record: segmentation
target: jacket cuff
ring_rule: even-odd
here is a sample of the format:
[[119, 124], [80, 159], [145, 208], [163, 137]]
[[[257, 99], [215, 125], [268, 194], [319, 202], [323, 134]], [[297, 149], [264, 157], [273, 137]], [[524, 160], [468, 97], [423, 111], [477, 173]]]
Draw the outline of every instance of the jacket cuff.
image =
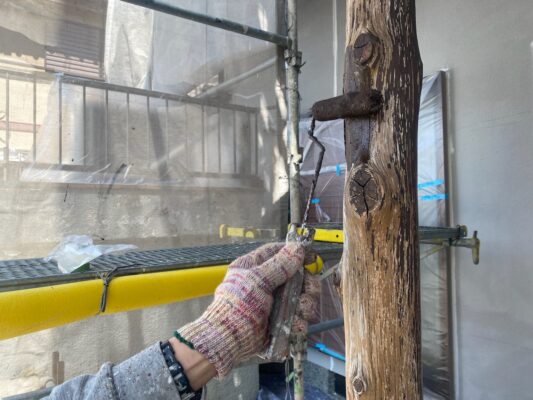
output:
[[169, 371], [160, 347], [159, 342], [142, 351], [134, 356], [113, 367], [113, 379], [118, 395], [119, 399], [138, 400], [150, 398], [150, 399], [167, 400], [179, 400], [180, 397], [175, 384]]

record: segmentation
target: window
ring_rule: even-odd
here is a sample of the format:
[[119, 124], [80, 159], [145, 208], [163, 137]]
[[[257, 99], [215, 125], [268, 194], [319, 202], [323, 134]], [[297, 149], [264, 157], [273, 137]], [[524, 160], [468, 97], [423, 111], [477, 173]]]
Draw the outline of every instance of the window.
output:
[[55, 45], [46, 46], [45, 63], [45, 67], [46, 71], [61, 72], [71, 75], [96, 79], [103, 79], [103, 63], [104, 31], [98, 28], [74, 22], [63, 21], [58, 24], [51, 24], [51, 28], [47, 32], [47, 43], [55, 43]]

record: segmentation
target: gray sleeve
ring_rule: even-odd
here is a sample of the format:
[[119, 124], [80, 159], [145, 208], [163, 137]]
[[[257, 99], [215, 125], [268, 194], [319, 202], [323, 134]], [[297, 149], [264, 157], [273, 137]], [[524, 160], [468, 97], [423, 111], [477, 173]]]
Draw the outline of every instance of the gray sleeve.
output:
[[116, 366], [110, 363], [105, 363], [95, 375], [83, 375], [72, 379], [54, 388], [47, 399], [52, 400], [88, 399], [101, 400], [139, 400], [143, 399], [166, 400], [180, 400], [180, 397], [162, 354], [159, 343], [157, 343], [121, 363]]

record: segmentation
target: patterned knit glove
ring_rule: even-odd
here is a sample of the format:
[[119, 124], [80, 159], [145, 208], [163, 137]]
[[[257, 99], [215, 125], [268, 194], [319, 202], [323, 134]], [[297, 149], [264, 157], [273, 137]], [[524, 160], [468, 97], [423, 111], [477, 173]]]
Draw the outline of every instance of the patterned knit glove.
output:
[[303, 290], [298, 302], [296, 313], [293, 320], [292, 327], [292, 332], [295, 333], [307, 334], [309, 322], [317, 322], [319, 319], [319, 312], [318, 307], [321, 290], [321, 283], [317, 276], [305, 271], [304, 276]]
[[286, 282], [303, 265], [304, 251], [303, 245], [274, 243], [263, 246], [253, 252], [239, 258], [231, 264], [222, 283], [216, 288], [214, 300], [201, 317], [177, 331], [182, 338], [192, 343], [195, 349], [205, 357], [216, 369], [218, 378], [222, 378], [228, 374], [235, 365], [262, 351], [268, 343], [268, 322], [273, 302], [273, 293], [276, 288]]

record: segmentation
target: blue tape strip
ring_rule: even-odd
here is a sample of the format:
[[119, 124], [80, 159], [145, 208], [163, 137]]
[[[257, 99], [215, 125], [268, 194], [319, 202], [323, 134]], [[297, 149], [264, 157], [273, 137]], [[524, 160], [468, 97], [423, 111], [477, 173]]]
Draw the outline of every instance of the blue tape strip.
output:
[[422, 188], [438, 186], [443, 184], [446, 182], [442, 179], [438, 179], [436, 180], [420, 183], [417, 185], [419, 189], [423, 189]]
[[434, 194], [432, 195], [426, 195], [420, 196], [420, 200], [425, 201], [441, 200], [446, 199], [448, 198], [447, 194]]
[[318, 204], [320, 203], [320, 199], [318, 198], [312, 198], [311, 200], [311, 204]]
[[336, 164], [336, 176], [340, 176], [341, 172], [341, 166], [340, 164]]
[[314, 345], [314, 349], [315, 348], [321, 352], [339, 360], [343, 361], [347, 361], [346, 360], [345, 356], [342, 355], [332, 350], [331, 350], [325, 345], [321, 343], [317, 343]]

